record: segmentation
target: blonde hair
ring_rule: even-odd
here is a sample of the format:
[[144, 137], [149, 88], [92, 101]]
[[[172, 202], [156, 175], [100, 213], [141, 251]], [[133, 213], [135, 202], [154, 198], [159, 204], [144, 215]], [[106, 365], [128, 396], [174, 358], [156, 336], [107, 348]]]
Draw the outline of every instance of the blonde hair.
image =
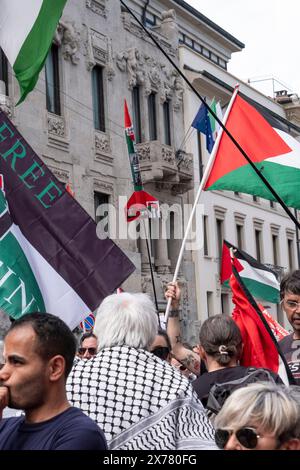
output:
[[154, 305], [148, 295], [141, 293], [123, 293], [111, 295], [105, 298], [98, 309], [95, 323], [94, 332], [98, 339], [98, 351], [107, 348], [115, 346], [125, 346], [137, 348], [148, 349], [153, 342], [158, 330], [158, 320]]
[[250, 384], [246, 387], [235, 390], [229, 397], [216, 417], [214, 422], [215, 428], [230, 429], [236, 429], [247, 426], [254, 427], [258, 426], [264, 432], [268, 432], [272, 433], [278, 438], [282, 438], [282, 442], [293, 437], [300, 438], [300, 387], [295, 386], [289, 388], [271, 383], [256, 383]]

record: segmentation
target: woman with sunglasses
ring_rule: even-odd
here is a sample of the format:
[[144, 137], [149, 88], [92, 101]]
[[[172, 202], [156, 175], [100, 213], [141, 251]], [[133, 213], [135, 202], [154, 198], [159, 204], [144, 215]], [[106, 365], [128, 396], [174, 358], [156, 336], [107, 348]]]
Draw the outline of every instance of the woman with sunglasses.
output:
[[290, 388], [270, 383], [255, 383], [234, 391], [226, 401], [223, 407], [215, 419], [215, 440], [218, 447], [225, 450], [300, 450], [300, 387], [295, 386]]

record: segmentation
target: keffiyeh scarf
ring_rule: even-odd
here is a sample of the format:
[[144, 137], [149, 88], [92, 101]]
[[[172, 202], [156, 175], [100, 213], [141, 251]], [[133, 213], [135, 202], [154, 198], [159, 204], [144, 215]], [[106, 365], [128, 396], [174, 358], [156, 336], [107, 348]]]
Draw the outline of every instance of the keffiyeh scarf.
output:
[[196, 396], [190, 383], [170, 365], [144, 350], [122, 346], [102, 350], [92, 359], [85, 361], [81, 360], [74, 365], [67, 382], [67, 388], [68, 398], [72, 405], [80, 408], [95, 421], [105, 433], [110, 449], [134, 450], [143, 449], [147, 450], [202, 449], [210, 449], [215, 448], [213, 436], [214, 432], [201, 403]]

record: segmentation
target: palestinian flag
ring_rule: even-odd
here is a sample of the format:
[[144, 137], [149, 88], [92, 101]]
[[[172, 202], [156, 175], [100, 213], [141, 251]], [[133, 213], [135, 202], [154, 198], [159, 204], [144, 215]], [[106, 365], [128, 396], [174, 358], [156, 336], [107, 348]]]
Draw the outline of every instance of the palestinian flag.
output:
[[37, 82], [39, 74], [44, 64], [49, 51], [56, 28], [67, 0], [0, 0], [0, 46], [3, 50], [14, 71], [20, 87], [20, 95], [19, 104], [23, 101], [27, 95], [35, 86]]
[[134, 192], [129, 199], [126, 208], [127, 222], [130, 222], [140, 217], [142, 213], [147, 210], [148, 215], [159, 212], [159, 203], [155, 197], [144, 191], [142, 181], [138, 155], [135, 149], [135, 136], [133, 127], [126, 100], [125, 99], [124, 106], [125, 128], [125, 133], [131, 170], [132, 177], [134, 188]]
[[229, 280], [232, 273], [232, 262], [230, 252], [231, 247], [234, 251], [234, 264], [244, 284], [252, 295], [254, 297], [261, 300], [273, 303], [279, 303], [280, 298], [279, 294], [280, 288], [276, 273], [275, 272], [259, 262], [247, 253], [235, 247], [235, 246], [224, 240], [222, 253], [221, 274], [221, 284], [229, 287]]
[[96, 224], [70, 194], [66, 190], [65, 185], [59, 182], [28, 144], [3, 112], [0, 112], [0, 172], [3, 176], [4, 186], [0, 192], [0, 309], [15, 319], [34, 311], [48, 312], [59, 316], [73, 329], [99, 306], [104, 297], [114, 292], [134, 270], [134, 266], [120, 249], [110, 239], [100, 240], [96, 234]]
[[235, 306], [232, 315], [241, 332], [243, 344], [243, 348], [242, 355], [240, 359], [240, 365], [247, 367], [267, 368], [278, 374], [286, 385], [295, 383], [284, 356], [268, 322], [244, 283], [234, 265], [233, 267], [233, 273], [230, 279], [230, 284], [233, 294], [232, 299]]
[[[283, 130], [271, 126], [257, 110], [246, 101], [237, 95], [231, 109], [225, 126], [288, 207], [300, 208], [300, 193], [299, 189], [300, 173], [300, 143]], [[212, 169], [205, 186], [205, 190], [230, 190], [259, 196], [269, 200], [275, 200], [272, 194], [247, 162], [244, 157], [225, 132], [223, 132]]]

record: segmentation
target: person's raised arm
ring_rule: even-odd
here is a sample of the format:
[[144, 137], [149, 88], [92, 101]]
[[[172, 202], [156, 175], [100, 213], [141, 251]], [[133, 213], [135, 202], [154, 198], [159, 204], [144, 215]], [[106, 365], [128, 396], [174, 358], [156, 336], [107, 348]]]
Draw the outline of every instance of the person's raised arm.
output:
[[200, 358], [198, 354], [187, 348], [182, 344], [182, 340], [180, 328], [179, 311], [180, 300], [181, 292], [178, 283], [169, 283], [166, 290], [165, 295], [167, 301], [170, 297], [172, 300], [171, 305], [171, 309], [169, 313], [168, 321], [167, 326], [167, 332], [171, 342], [172, 349], [172, 353], [176, 359], [184, 365], [192, 372], [197, 375], [201, 374], [200, 373]]

